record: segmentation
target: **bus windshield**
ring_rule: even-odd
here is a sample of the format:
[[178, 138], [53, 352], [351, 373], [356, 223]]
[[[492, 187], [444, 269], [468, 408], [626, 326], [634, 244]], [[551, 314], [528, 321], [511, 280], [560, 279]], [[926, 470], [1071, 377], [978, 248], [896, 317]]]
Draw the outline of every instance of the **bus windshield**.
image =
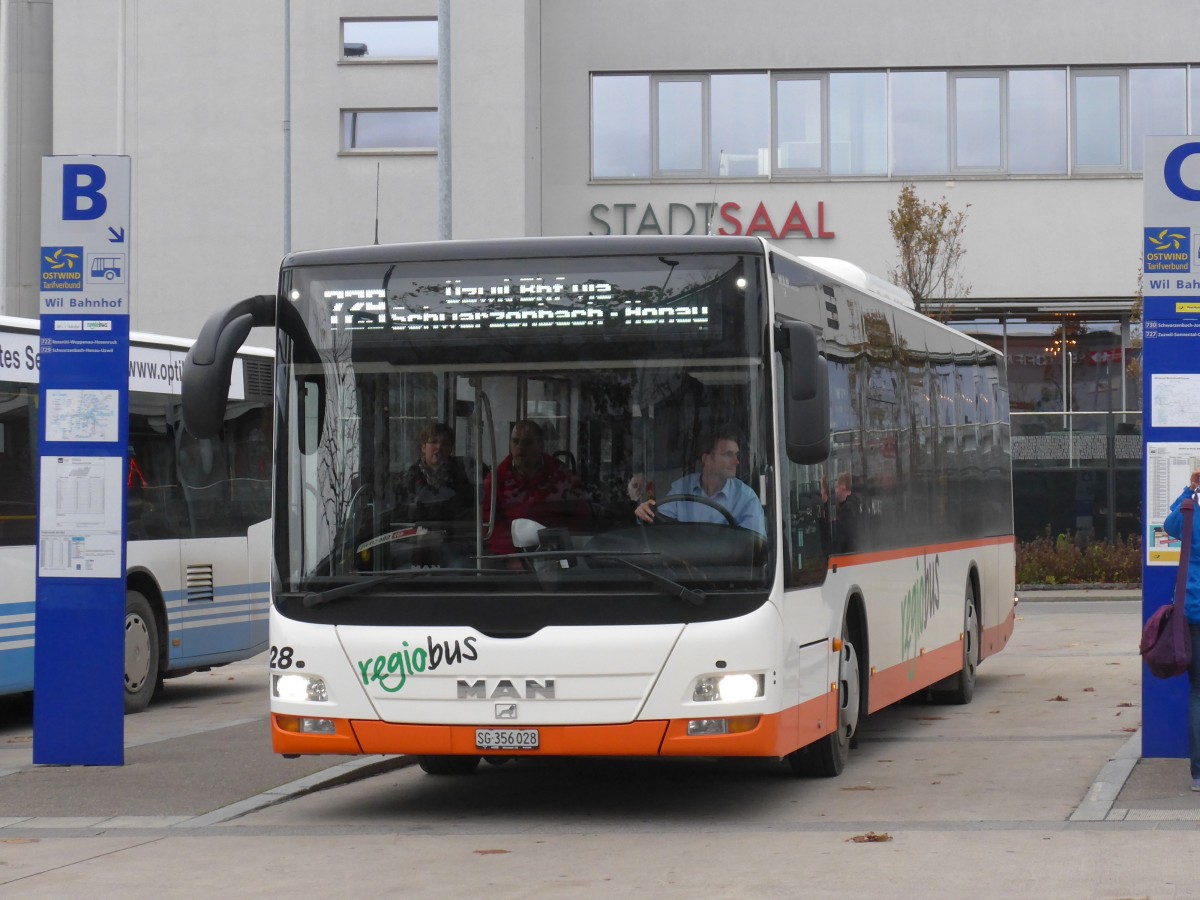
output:
[[[284, 268], [281, 294], [303, 321], [319, 360], [295, 353], [290, 338], [281, 333], [276, 502], [277, 607], [285, 617], [322, 623], [470, 625], [485, 633], [529, 633], [554, 624], [618, 624], [714, 620], [739, 615], [767, 601], [773, 565], [772, 403], [765, 342], [764, 281], [760, 257], [715, 253], [690, 255], [422, 261], [375, 261]], [[653, 523], [641, 522], [634, 511], [649, 500]]]

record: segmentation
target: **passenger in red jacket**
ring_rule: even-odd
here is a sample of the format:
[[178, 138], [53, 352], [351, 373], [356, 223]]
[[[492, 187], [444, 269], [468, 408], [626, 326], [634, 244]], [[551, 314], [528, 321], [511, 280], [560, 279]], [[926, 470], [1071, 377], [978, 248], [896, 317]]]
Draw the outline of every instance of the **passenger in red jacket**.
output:
[[494, 528], [488, 543], [488, 550], [494, 554], [515, 553], [510, 524], [521, 517], [531, 519], [546, 527], [579, 528], [592, 516], [586, 493], [576, 475], [544, 451], [544, 434], [540, 425], [533, 420], [525, 419], [516, 423], [511, 433], [510, 453], [483, 482], [483, 522], [489, 521], [492, 490], [492, 477], [496, 478], [496, 512]]

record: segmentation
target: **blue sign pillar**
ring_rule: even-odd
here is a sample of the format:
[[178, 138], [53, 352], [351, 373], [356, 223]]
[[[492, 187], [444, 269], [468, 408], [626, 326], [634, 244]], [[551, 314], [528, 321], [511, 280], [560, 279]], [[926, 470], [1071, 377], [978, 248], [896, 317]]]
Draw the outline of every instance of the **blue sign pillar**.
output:
[[130, 158], [118, 156], [76, 156], [43, 158], [40, 300], [39, 472], [36, 625], [34, 652], [34, 764], [123, 765], [125, 574], [125, 474], [128, 463], [129, 254], [128, 250]]
[[[1143, 270], [1143, 429], [1145, 442], [1143, 512], [1143, 621], [1172, 598], [1181, 549], [1178, 541], [1167, 536], [1161, 527], [1171, 505], [1188, 486], [1191, 472], [1200, 467], [1200, 157], [1200, 140], [1195, 137], [1150, 137], [1146, 142], [1144, 173]], [[1179, 758], [1188, 756], [1186, 724], [1187, 677], [1157, 680], [1143, 668], [1143, 757]]]

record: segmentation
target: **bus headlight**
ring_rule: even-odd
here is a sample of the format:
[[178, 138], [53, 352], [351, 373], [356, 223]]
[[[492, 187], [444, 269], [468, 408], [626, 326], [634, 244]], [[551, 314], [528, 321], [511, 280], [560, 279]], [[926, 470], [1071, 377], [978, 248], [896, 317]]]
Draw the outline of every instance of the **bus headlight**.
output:
[[323, 678], [319, 676], [293, 673], [280, 674], [272, 673], [272, 697], [291, 702], [327, 702], [329, 698], [327, 688]]
[[700, 677], [696, 682], [692, 698], [694, 702], [722, 701], [727, 702], [736, 702], [748, 700], [763, 696], [765, 680], [763, 674], [739, 673]]

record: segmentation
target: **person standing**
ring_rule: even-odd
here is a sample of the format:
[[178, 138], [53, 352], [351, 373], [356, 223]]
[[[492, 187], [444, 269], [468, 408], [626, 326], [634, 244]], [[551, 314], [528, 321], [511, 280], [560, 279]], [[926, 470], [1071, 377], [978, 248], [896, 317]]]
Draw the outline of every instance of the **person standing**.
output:
[[[1191, 636], [1191, 662], [1188, 669], [1189, 693], [1187, 716], [1191, 783], [1191, 791], [1200, 792], [1200, 530], [1193, 519], [1191, 547], [1180, 547], [1182, 565], [1184, 554], [1188, 554], [1189, 566], [1185, 591], [1185, 609]], [[1172, 505], [1170, 512], [1162, 524], [1167, 534], [1176, 538], [1181, 538], [1183, 529], [1183, 513], [1180, 508], [1184, 500], [1193, 498], [1200, 487], [1200, 468], [1191, 473], [1188, 486]]]

